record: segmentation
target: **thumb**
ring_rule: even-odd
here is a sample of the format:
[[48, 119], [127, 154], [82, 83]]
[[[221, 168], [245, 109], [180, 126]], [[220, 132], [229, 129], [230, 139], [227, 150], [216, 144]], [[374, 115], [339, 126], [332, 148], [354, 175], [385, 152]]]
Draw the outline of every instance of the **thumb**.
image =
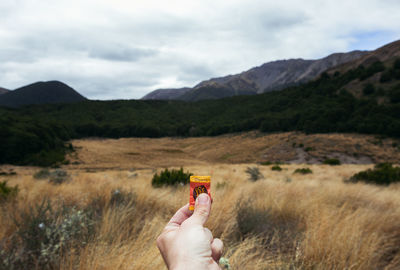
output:
[[207, 221], [210, 214], [211, 208], [211, 202], [210, 198], [207, 193], [202, 193], [196, 198], [195, 209], [193, 214], [187, 221], [187, 223], [190, 223], [196, 225], [204, 225], [206, 221]]

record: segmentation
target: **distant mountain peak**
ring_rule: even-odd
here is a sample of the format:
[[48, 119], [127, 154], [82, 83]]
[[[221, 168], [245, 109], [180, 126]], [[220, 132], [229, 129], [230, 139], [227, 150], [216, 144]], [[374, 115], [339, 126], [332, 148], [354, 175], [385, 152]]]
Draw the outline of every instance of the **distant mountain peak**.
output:
[[0, 95], [8, 93], [10, 90], [0, 87]]
[[0, 106], [13, 107], [18, 107], [26, 105], [42, 104], [61, 103], [72, 103], [86, 100], [86, 98], [70, 87], [64, 83], [55, 80], [53, 81], [40, 81], [8, 92], [0, 96]]
[[203, 99], [215, 99], [238, 95], [252, 95], [282, 89], [289, 86], [307, 82], [315, 78], [323, 72], [333, 67], [359, 58], [367, 54], [367, 51], [354, 51], [346, 53], [334, 53], [323, 58], [315, 60], [305, 60], [301, 58], [277, 60], [265, 63], [261, 65], [237, 74], [214, 78], [203, 81], [191, 88], [183, 88], [186, 90], [177, 89], [157, 90], [146, 95], [141, 99], [178, 99], [192, 101]]

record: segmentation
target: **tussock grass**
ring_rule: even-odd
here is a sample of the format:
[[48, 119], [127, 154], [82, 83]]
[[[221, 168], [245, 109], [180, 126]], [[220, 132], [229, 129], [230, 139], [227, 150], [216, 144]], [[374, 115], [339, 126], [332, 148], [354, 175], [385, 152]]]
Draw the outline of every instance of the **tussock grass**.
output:
[[[343, 180], [372, 166], [358, 165], [309, 165], [314, 174], [300, 175], [292, 172], [302, 166], [288, 165], [278, 174], [267, 167], [258, 168], [265, 178], [256, 182], [250, 182], [246, 173], [246, 168], [255, 164], [235, 165], [188, 166], [189, 171], [202, 175], [212, 175], [213, 210], [207, 225], [216, 237], [221, 237], [225, 245], [225, 255], [234, 269], [400, 269], [400, 184], [393, 184], [387, 187], [381, 187], [359, 183], [348, 185]], [[181, 206], [187, 202], [189, 197], [187, 187], [173, 187], [153, 188], [150, 183], [154, 172], [149, 169], [135, 171], [139, 174], [132, 180], [129, 171], [107, 171], [92, 173], [69, 170], [71, 181], [58, 185], [33, 179], [29, 171], [18, 171], [19, 178], [8, 181], [13, 186], [18, 184], [20, 191], [15, 200], [3, 204], [0, 214], [0, 240], [9, 239], [18, 229], [10, 217], [13, 212], [27, 212], [30, 206], [47, 198], [56, 206], [61, 204], [73, 206], [79, 209], [97, 209], [99, 213], [94, 233], [86, 245], [70, 250], [63, 251], [58, 262], [52, 269], [166, 269], [154, 241], [172, 214]], [[289, 183], [284, 179], [291, 176], [293, 181]], [[5, 247], [11, 243], [0, 241]], [[218, 183], [226, 183], [218, 188]], [[247, 224], [251, 219], [254, 224]]]

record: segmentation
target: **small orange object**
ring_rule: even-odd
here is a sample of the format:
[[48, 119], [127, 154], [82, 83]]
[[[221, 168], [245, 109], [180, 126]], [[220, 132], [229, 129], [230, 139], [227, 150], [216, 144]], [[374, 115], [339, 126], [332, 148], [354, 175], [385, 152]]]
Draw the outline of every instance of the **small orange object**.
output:
[[206, 193], [211, 197], [210, 188], [211, 190], [211, 177], [209, 176], [190, 176], [190, 193], [189, 210], [193, 211], [194, 210], [196, 198], [202, 193]]

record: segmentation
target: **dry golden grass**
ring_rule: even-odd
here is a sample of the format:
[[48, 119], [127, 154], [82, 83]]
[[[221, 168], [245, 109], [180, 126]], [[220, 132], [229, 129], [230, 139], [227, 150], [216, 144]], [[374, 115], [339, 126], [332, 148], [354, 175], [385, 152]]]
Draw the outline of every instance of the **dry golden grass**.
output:
[[[270, 134], [265, 134], [257, 132], [250, 132], [233, 135], [226, 135], [215, 137], [185, 138], [162, 138], [158, 139], [138, 138], [108, 139], [90, 139], [73, 141], [73, 145], [77, 148], [77, 152], [69, 157], [72, 165], [68, 168], [83, 169], [100, 168], [104, 169], [157, 168], [174, 166], [205, 165], [219, 163], [237, 164], [242, 163], [256, 163], [266, 161], [283, 161], [297, 163], [320, 163], [327, 157], [340, 158], [344, 163], [399, 162], [400, 158], [400, 148], [393, 147], [394, 139], [381, 139], [370, 136], [354, 134], [318, 134], [308, 135], [294, 132]], [[303, 147], [299, 147], [302, 143]]]
[[[270, 166], [258, 166], [264, 178], [256, 182], [249, 181], [245, 171], [248, 166], [257, 166], [256, 164], [185, 165], [185, 169], [199, 175], [212, 175], [213, 210], [207, 225], [216, 237], [220, 237], [225, 243], [224, 257], [228, 257], [233, 269], [400, 269], [400, 184], [383, 187], [361, 184], [346, 184], [342, 181], [357, 172], [371, 167], [371, 165], [344, 165], [338, 166], [308, 165], [314, 172], [309, 175], [292, 174], [297, 169], [307, 165], [282, 165], [283, 171], [272, 171]], [[87, 206], [97, 198], [107, 201], [115, 188], [136, 193], [134, 203], [117, 208], [105, 207], [94, 237], [86, 247], [62, 255], [61, 269], [166, 269], [155, 245], [155, 240], [172, 214], [188, 200], [188, 187], [172, 187], [156, 189], [151, 186], [152, 169], [130, 170], [113, 170], [88, 172], [70, 167], [68, 171], [72, 178], [69, 182], [59, 185], [53, 185], [44, 180], [32, 179], [33, 168], [16, 168], [18, 176], [8, 177], [10, 185], [19, 185], [21, 190], [16, 201], [4, 204], [0, 217], [0, 240], [16, 231], [14, 223], [9, 217], [10, 213], [27, 210], [30, 205], [41, 201], [45, 196], [56, 202], [62, 201], [70, 205]], [[257, 213], [265, 213], [265, 218], [259, 221], [257, 235], [242, 235], [236, 218], [240, 210], [239, 205], [244, 205]], [[165, 160], [164, 166], [171, 161]]]

